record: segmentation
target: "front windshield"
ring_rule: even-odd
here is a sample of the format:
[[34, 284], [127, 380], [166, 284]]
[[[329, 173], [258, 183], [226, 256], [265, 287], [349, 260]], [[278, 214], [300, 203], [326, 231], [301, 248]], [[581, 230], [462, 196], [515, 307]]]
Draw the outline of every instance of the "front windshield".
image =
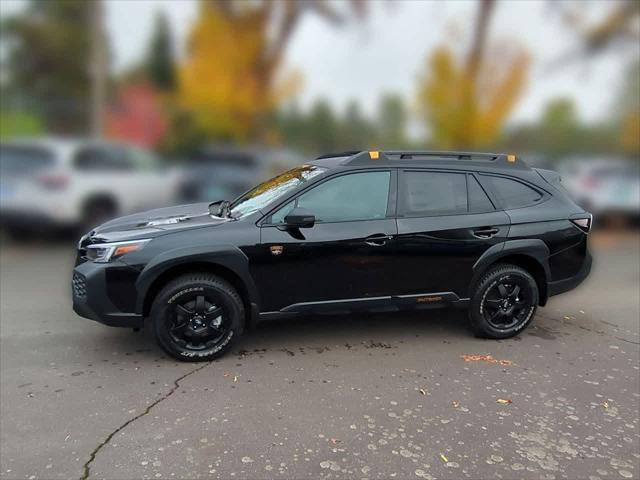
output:
[[312, 178], [324, 172], [327, 169], [311, 165], [303, 165], [286, 172], [260, 184], [234, 201], [230, 209], [231, 216], [238, 218], [255, 212], [263, 208], [273, 201]]

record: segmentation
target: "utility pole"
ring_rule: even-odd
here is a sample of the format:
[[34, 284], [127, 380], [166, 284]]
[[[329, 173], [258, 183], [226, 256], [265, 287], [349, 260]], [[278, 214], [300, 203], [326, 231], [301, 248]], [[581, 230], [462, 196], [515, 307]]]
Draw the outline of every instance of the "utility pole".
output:
[[90, 116], [91, 114], [91, 135], [99, 139], [103, 133], [103, 128], [106, 88], [107, 66], [106, 38], [104, 28], [104, 13], [103, 0], [89, 0], [91, 7], [91, 52], [90, 63], [91, 93]]

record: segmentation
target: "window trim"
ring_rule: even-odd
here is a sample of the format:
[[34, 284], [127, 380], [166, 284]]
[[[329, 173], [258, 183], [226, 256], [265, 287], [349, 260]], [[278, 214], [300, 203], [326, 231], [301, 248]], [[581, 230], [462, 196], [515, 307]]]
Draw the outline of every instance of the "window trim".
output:
[[[455, 170], [420, 168], [401, 168], [398, 174], [398, 190], [397, 194], [398, 198], [400, 194], [400, 178], [409, 172], [436, 173], [454, 174], [463, 175], [465, 178], [465, 192], [467, 196], [467, 210], [464, 212], [453, 212], [433, 214], [426, 214], [422, 213], [414, 214], [408, 214], [402, 211], [399, 199], [397, 202], [397, 218], [426, 218], [450, 216], [469, 215], [488, 213], [495, 211], [495, 203], [491, 196], [487, 195], [490, 201], [494, 206], [493, 210], [478, 212], [470, 212], [469, 209], [468, 176], [473, 174], [472, 172], [464, 170]], [[482, 184], [480, 184], [481, 188], [484, 190]]]
[[[502, 211], [508, 211], [517, 210], [523, 208], [527, 208], [542, 204], [551, 198], [551, 194], [545, 190], [526, 181], [516, 177], [505, 175], [490, 173], [478, 173], [477, 178], [483, 188], [488, 194], [490, 191], [490, 197], [495, 205]], [[527, 204], [519, 207], [507, 208], [496, 194], [493, 189], [490, 183], [481, 177], [496, 177], [514, 181], [532, 189], [542, 195], [539, 201]]]
[[380, 172], [390, 172], [389, 187], [387, 198], [387, 209], [385, 217], [377, 219], [340, 220], [331, 222], [323, 221], [317, 221], [315, 225], [369, 221], [379, 221], [394, 218], [397, 206], [397, 169], [389, 167], [387, 168], [382, 167], [380, 168], [373, 168], [353, 169], [337, 172], [320, 178], [315, 182], [310, 185], [306, 185], [304, 189], [294, 193], [273, 208], [256, 223], [260, 227], [272, 227], [281, 228], [286, 224], [282, 223], [269, 223], [273, 214], [292, 201], [296, 201], [302, 195], [328, 181], [347, 175]]
[[[481, 214], [494, 212], [498, 210], [496, 202], [492, 194], [492, 192], [488, 192], [477, 177], [475, 172], [467, 172], [467, 201], [468, 211], [467, 213], [471, 215], [476, 214]], [[469, 177], [474, 178], [477, 184], [487, 197], [490, 203], [493, 208], [485, 210], [471, 211], [470, 206], [469, 183]]]

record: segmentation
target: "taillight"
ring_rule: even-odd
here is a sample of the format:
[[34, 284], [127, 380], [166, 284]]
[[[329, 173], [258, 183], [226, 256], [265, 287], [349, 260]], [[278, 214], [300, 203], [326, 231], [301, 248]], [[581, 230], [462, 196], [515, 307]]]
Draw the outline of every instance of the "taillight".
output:
[[48, 189], [56, 190], [65, 188], [69, 182], [69, 177], [65, 175], [43, 175], [38, 177], [37, 180], [40, 185]]
[[586, 233], [590, 232], [592, 225], [592, 221], [593, 219], [591, 214], [587, 214], [584, 216], [574, 217], [569, 220]]

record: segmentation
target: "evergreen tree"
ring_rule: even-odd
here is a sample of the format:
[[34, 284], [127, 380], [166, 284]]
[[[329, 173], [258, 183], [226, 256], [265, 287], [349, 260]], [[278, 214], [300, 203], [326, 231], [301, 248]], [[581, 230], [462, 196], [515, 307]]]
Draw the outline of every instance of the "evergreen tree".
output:
[[359, 104], [355, 100], [351, 100], [347, 105], [341, 127], [339, 133], [339, 141], [338, 150], [365, 150], [369, 148], [377, 147], [376, 140], [375, 129], [371, 123], [363, 114]]
[[149, 46], [146, 63], [147, 76], [154, 85], [161, 90], [173, 90], [176, 85], [176, 75], [174, 61], [174, 55], [173, 42], [169, 23], [166, 17], [162, 12], [158, 12], [155, 17], [154, 28]]
[[6, 92], [11, 92], [13, 101], [21, 105], [22, 110], [38, 112], [49, 130], [67, 133], [84, 132], [89, 124], [89, 114], [91, 26], [91, 2], [72, 0], [51, 0], [45, 1], [29, 0], [24, 11], [3, 20], [0, 30], [0, 37], [6, 49], [3, 64]]
[[377, 123], [379, 139], [379, 147], [385, 149], [401, 149], [407, 147], [407, 135], [408, 112], [402, 97], [396, 94], [385, 94], [380, 100], [378, 111], [378, 118]]

